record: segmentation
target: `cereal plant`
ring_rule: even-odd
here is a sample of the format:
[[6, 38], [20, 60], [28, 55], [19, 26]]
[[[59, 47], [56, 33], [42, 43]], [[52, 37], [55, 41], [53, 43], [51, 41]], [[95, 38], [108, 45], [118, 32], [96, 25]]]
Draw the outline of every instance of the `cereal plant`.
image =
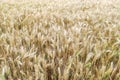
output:
[[120, 80], [120, 0], [0, 0], [0, 80]]

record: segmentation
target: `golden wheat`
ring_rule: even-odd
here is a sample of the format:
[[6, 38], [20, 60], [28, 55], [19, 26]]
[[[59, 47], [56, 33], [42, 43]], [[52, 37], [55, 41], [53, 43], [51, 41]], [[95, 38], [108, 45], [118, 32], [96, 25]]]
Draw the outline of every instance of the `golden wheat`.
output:
[[119, 23], [120, 17], [120, 5], [119, 7], [120, 1], [118, 0], [24, 0], [0, 0], [0, 80], [120, 80], [120, 21]]

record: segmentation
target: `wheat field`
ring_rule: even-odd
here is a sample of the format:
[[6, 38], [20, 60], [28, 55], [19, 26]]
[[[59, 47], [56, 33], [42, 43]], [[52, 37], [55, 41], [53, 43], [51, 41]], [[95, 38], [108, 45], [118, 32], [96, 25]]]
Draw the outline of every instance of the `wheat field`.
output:
[[0, 0], [0, 80], [120, 80], [120, 0]]

